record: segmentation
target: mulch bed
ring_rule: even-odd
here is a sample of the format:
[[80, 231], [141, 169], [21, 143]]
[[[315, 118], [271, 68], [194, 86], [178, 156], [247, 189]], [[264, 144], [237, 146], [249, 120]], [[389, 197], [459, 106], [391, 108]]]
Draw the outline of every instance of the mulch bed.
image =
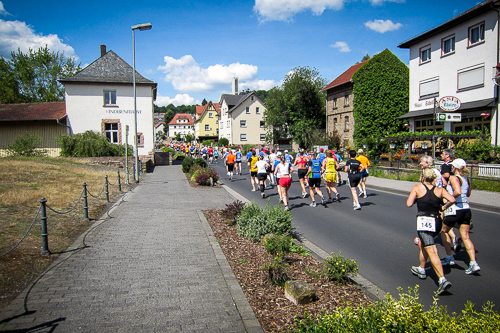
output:
[[271, 262], [272, 256], [268, 254], [263, 246], [237, 235], [236, 226], [229, 226], [220, 215], [221, 210], [208, 210], [204, 213], [216, 237], [256, 316], [265, 332], [281, 332], [286, 331], [293, 325], [295, 317], [303, 318], [305, 310], [309, 315], [316, 316], [324, 313], [330, 313], [334, 310], [347, 304], [354, 305], [371, 303], [370, 299], [354, 284], [339, 285], [324, 278], [314, 278], [305, 272], [306, 267], [309, 272], [319, 271], [320, 262], [311, 255], [303, 256], [296, 254], [290, 254], [286, 255], [287, 262], [291, 264], [287, 274], [293, 279], [305, 281], [315, 288], [318, 299], [310, 304], [297, 306], [285, 298], [284, 288], [272, 286], [268, 283], [266, 273], [260, 268], [265, 264]]

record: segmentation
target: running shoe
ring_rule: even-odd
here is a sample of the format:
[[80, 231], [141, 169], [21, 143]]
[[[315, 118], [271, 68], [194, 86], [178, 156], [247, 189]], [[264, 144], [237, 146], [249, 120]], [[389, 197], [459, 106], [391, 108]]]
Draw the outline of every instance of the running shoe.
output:
[[355, 205], [353, 209], [356, 210], [361, 210], [361, 206], [362, 205], [358, 204], [356, 205]]
[[317, 206], [316, 202], [313, 202], [309, 205], [312, 207], [316, 207]]
[[412, 266], [411, 271], [414, 275], [418, 276], [421, 279], [426, 279], [427, 276], [426, 275], [425, 269], [423, 269], [419, 266]]
[[441, 284], [440, 282], [437, 292], [439, 294], [440, 294], [444, 293], [447, 289], [451, 288], [452, 284], [448, 280], [444, 280]]
[[461, 245], [461, 238], [462, 237], [458, 236], [453, 240], [453, 249], [455, 253], [460, 251]]
[[262, 199], [266, 198], [265, 197], [265, 193], [263, 191], [261, 194]]
[[366, 193], [367, 192], [364, 192], [363, 197], [363, 198], [367, 198], [368, 197]]
[[333, 199], [331, 198], [330, 197], [327, 201], [327, 203], [333, 203]]
[[363, 192], [361, 189], [358, 194], [358, 196], [362, 196]]
[[285, 211], [287, 211], [289, 210], [289, 206], [287, 206], [289, 205], [285, 206], [284, 210], [285, 208]]
[[477, 263], [473, 263], [475, 264], [470, 265], [468, 269], [464, 272], [468, 275], [474, 274], [475, 273], [481, 270], [478, 264]]
[[253, 192], [255, 192], [257, 190], [253, 188], [252, 191]]
[[443, 266], [450, 265], [456, 265], [456, 262], [454, 261], [454, 257], [448, 257], [447, 255], [447, 257], [441, 260], [441, 262]]
[[339, 201], [340, 201], [341, 197], [341, 196], [338, 192], [336, 195], [336, 200]]
[[302, 192], [302, 197], [305, 198], [306, 198], [306, 194], [307, 196], [306, 192]]
[[323, 206], [326, 202], [325, 198], [323, 195], [321, 199], [322, 201]]
[[241, 171], [239, 174], [240, 175], [242, 175]]

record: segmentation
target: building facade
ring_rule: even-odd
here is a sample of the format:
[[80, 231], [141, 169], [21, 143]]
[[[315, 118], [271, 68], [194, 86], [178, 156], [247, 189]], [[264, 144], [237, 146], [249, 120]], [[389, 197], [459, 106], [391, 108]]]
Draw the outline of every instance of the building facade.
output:
[[[133, 68], [122, 59], [113, 51], [106, 52], [105, 46], [101, 44], [101, 57], [73, 76], [59, 80], [65, 87], [66, 112], [69, 126], [71, 133], [82, 133], [89, 130], [98, 132], [107, 137], [111, 143], [122, 144], [128, 143], [133, 146], [135, 133], [134, 95], [133, 86]], [[157, 84], [145, 78], [136, 71], [136, 96], [138, 152], [140, 158], [150, 156], [154, 153], [154, 143], [153, 102], [156, 98], [156, 92]]]
[[439, 107], [439, 100], [446, 96], [459, 99], [461, 106], [455, 113], [461, 113], [461, 121], [435, 122], [436, 131], [443, 130], [455, 133], [476, 130], [492, 135], [492, 144], [499, 145], [498, 88], [493, 81], [499, 61], [499, 7], [493, 0], [487, 0], [445, 22], [402, 43], [397, 47], [409, 49], [410, 91], [409, 112], [399, 118], [406, 119], [411, 132], [434, 130], [435, 112], [444, 113]]
[[187, 113], [177, 113], [172, 120], [168, 123], [168, 137], [170, 140], [175, 139], [178, 133], [182, 140], [188, 134], [194, 137], [194, 131], [193, 120], [191, 115]]
[[196, 113], [194, 123], [194, 131], [195, 139], [199, 142], [206, 140], [218, 140], [218, 136], [219, 130], [218, 126], [220, 109], [219, 108], [219, 103], [214, 103], [210, 102], [203, 106], [196, 106]]

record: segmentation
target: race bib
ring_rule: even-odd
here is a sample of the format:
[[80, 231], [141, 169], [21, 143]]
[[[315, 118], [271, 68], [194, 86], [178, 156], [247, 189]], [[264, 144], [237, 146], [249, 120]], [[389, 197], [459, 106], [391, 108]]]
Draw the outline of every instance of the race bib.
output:
[[456, 206], [455, 204], [451, 206], [445, 211], [445, 216], [452, 216], [456, 215]]
[[436, 228], [435, 217], [419, 216], [417, 218], [417, 231], [423, 231], [436, 232]]

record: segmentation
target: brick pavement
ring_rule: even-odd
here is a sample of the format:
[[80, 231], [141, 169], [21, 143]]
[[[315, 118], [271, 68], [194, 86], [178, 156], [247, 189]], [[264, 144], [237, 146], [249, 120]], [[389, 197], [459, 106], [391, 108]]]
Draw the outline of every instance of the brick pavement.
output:
[[147, 174], [142, 182], [109, 212], [109, 217], [97, 221], [89, 233], [80, 237], [70, 249], [79, 249], [63, 254], [36, 283], [0, 312], [0, 330], [22, 332], [243, 332], [263, 332], [217, 242], [201, 210], [212, 208], [223, 208], [235, 199], [223, 188], [191, 188], [182, 172], [179, 165], [156, 167], [153, 174]]

